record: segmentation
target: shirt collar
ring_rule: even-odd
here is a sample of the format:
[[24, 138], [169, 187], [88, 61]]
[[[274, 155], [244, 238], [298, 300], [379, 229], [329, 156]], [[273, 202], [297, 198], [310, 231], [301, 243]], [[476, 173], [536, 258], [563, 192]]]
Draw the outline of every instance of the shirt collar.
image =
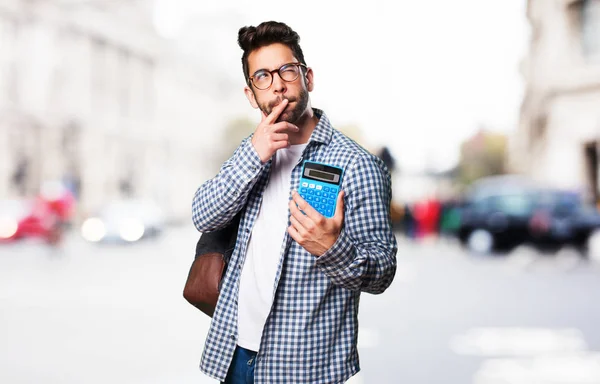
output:
[[333, 133], [333, 128], [328, 118], [325, 113], [321, 110], [313, 107], [313, 111], [318, 118], [319, 116], [319, 121], [315, 127], [309, 139], [309, 143], [313, 141], [325, 144], [329, 144], [331, 140]]

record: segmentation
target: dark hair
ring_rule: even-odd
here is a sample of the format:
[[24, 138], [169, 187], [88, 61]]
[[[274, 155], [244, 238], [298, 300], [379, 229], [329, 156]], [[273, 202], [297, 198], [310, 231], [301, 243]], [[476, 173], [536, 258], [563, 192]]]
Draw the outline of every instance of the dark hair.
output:
[[249, 82], [249, 72], [248, 57], [251, 52], [265, 46], [277, 43], [283, 44], [289, 47], [297, 60], [301, 63], [306, 65], [303, 53], [299, 43], [300, 39], [299, 35], [288, 26], [282, 22], [270, 21], [260, 23], [257, 27], [251, 26], [246, 26], [239, 29], [238, 36], [238, 43], [243, 51], [242, 62], [244, 76], [247, 83]]

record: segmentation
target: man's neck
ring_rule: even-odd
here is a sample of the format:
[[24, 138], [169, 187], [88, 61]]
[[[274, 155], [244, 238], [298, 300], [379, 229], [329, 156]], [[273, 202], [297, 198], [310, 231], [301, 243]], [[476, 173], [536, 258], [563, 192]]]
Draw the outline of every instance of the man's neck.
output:
[[302, 144], [307, 143], [315, 128], [319, 121], [319, 117], [316, 116], [313, 110], [309, 107], [296, 123], [296, 125], [300, 128], [299, 132], [295, 133], [289, 133], [289, 140], [291, 145]]

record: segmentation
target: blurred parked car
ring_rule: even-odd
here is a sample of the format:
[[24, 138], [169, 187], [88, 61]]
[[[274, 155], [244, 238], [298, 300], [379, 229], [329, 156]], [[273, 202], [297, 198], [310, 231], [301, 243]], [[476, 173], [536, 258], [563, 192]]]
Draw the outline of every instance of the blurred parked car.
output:
[[58, 217], [47, 204], [39, 200], [5, 200], [0, 202], [0, 243], [5, 243], [27, 238], [37, 238], [42, 239], [50, 243], [54, 243], [59, 240]]
[[594, 206], [584, 204], [579, 194], [567, 191], [553, 190], [540, 190], [536, 196], [536, 207], [530, 223], [530, 230], [535, 242], [544, 245], [551, 245], [571, 244], [583, 250], [587, 245], [588, 240], [593, 233], [600, 228], [600, 214]]
[[165, 221], [163, 212], [159, 206], [154, 202], [150, 200], [130, 199], [124, 199], [110, 202], [103, 207], [94, 215], [86, 219], [83, 223], [81, 229], [81, 233], [84, 238], [91, 242], [135, 242], [147, 238], [157, 237], [162, 233], [165, 227]]
[[584, 251], [591, 235], [600, 228], [600, 215], [594, 206], [586, 206], [578, 193], [543, 187], [527, 179], [516, 176], [497, 176], [482, 179], [474, 184], [466, 195], [460, 210], [460, 220], [458, 234], [460, 241], [472, 251], [486, 253], [496, 250], [505, 250], [521, 244], [527, 243], [540, 247], [554, 247], [571, 244]]
[[75, 204], [75, 200], [70, 192], [58, 182], [51, 181], [43, 184], [40, 193], [33, 199], [17, 199], [0, 201], [0, 242], [9, 242], [26, 238], [40, 238], [51, 244], [59, 243], [63, 233], [70, 223]]

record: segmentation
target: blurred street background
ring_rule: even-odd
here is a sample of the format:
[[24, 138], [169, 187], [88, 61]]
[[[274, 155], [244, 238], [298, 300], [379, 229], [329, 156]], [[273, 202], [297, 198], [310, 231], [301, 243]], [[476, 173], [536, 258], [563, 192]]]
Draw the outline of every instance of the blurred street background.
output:
[[393, 180], [393, 199], [389, 212], [399, 243], [397, 276], [390, 289], [380, 296], [362, 295], [359, 344], [362, 372], [350, 383], [545, 384], [600, 384], [600, 0], [460, 0], [343, 2], [283, 2], [227, 0], [211, 3], [188, 0], [0, 0], [0, 383], [214, 383], [197, 369], [209, 320], [183, 300], [182, 291], [198, 237], [191, 221], [191, 200], [199, 184], [214, 176], [242, 139], [252, 133], [261, 119], [245, 100], [237, 30], [267, 20], [284, 21], [299, 33], [304, 54], [316, 77], [312, 105], [325, 111], [335, 126], [388, 164]]
[[[530, 248], [523, 248], [501, 257], [487, 257], [470, 254], [454, 242], [429, 241], [417, 244], [400, 237], [398, 272], [393, 284], [382, 296], [363, 295], [361, 299], [359, 346], [362, 370], [350, 383], [469, 383], [486, 384], [509, 383], [554, 383], [587, 384], [600, 382], [600, 303], [597, 299], [600, 288], [600, 265], [585, 262], [569, 248], [554, 254], [541, 254]], [[184, 300], [181, 293], [191, 258], [190, 247], [197, 237], [194, 229], [173, 227], [163, 238], [126, 246], [89, 244], [75, 234], [69, 235], [59, 247], [50, 248], [39, 242], [31, 241], [5, 246], [0, 259], [0, 383], [165, 383], [217, 383], [199, 372], [198, 365], [209, 323], [207, 317]]]

